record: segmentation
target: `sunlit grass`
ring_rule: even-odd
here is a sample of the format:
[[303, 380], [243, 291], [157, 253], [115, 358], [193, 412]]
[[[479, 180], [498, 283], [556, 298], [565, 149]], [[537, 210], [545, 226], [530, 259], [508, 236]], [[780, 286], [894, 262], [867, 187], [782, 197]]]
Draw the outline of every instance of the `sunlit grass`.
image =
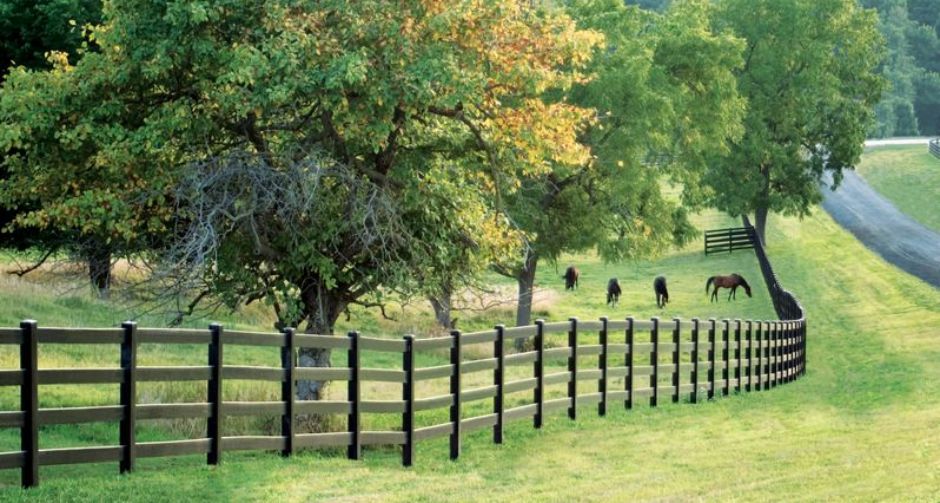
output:
[[867, 150], [863, 156], [857, 170], [873, 188], [882, 194], [903, 212], [935, 231], [940, 232], [940, 160], [929, 153], [925, 145], [882, 147]]
[[[339, 451], [307, 452], [285, 461], [272, 453], [226, 454], [220, 468], [206, 468], [203, 457], [143, 461], [135, 475], [119, 477], [113, 464], [42, 468], [42, 486], [27, 493], [17, 489], [17, 471], [0, 471], [0, 481], [11, 486], [0, 490], [0, 498], [56, 500], [93, 499], [150, 500], [158, 499], [259, 500], [299, 501], [332, 498], [378, 501], [478, 500], [522, 498], [540, 500], [652, 499], [937, 500], [940, 493], [940, 292], [873, 256], [823, 214], [802, 221], [772, 218], [769, 233], [770, 255], [785, 286], [795, 292], [809, 311], [808, 375], [797, 382], [768, 391], [719, 399], [709, 403], [627, 411], [614, 405], [608, 417], [597, 418], [595, 406], [583, 408], [576, 423], [556, 413], [539, 432], [527, 420], [508, 425], [505, 445], [493, 446], [488, 430], [467, 435], [461, 460], [448, 462], [446, 438], [419, 444], [415, 468], [401, 469], [397, 448], [366, 449], [364, 462], [348, 462]], [[663, 316], [711, 316], [772, 317], [764, 286], [757, 281], [754, 298], [710, 305], [704, 291], [704, 277], [723, 271], [757, 276], [753, 256], [747, 252], [706, 259], [694, 247], [654, 262], [608, 267], [587, 257], [571, 257], [584, 271], [581, 291], [565, 294], [551, 269], [543, 270], [542, 288], [559, 289], [557, 299], [538, 314], [547, 318], [654, 315], [651, 277], [666, 271], [674, 299]], [[618, 311], [606, 311], [599, 296], [608, 276], [619, 276], [626, 292]], [[50, 431], [60, 443], [81, 439], [78, 426]], [[92, 437], [108, 435], [107, 425], [85, 434]], [[480, 327], [507, 320], [482, 319]]]

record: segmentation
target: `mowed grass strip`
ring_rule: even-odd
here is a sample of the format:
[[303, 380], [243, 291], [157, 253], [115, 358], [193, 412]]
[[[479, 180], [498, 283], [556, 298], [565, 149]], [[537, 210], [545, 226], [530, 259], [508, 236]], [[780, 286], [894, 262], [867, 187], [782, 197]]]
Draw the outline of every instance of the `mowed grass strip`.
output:
[[[872, 255], [823, 214], [802, 221], [772, 218], [769, 236], [771, 258], [784, 285], [796, 293], [809, 311], [809, 374], [800, 381], [768, 391], [715, 400], [709, 403], [624, 411], [615, 405], [607, 418], [597, 418], [593, 408], [584, 409], [575, 423], [558, 413], [551, 417], [542, 431], [534, 431], [527, 420], [509, 425], [504, 446], [493, 446], [488, 430], [467, 435], [461, 460], [448, 462], [446, 438], [419, 444], [414, 469], [401, 469], [397, 449], [368, 449], [363, 462], [349, 462], [338, 452], [307, 452], [286, 461], [271, 453], [229, 454], [219, 468], [208, 468], [201, 457], [145, 461], [138, 472], [121, 478], [112, 464], [44, 468], [42, 486], [29, 492], [15, 488], [16, 473], [4, 472], [9, 487], [0, 491], [3, 500], [123, 499], [128, 500], [178, 499], [299, 501], [332, 498], [362, 501], [422, 501], [526, 498], [534, 500], [643, 499], [907, 499], [936, 500], [940, 492], [940, 293]], [[690, 275], [719, 266], [745, 266], [678, 254], [664, 260]], [[592, 277], [630, 271], [597, 264], [584, 267]], [[635, 284], [637, 303], [654, 301], [640, 280], [624, 276]], [[723, 307], [699, 301], [706, 313], [721, 316]], [[739, 300], [739, 312], [757, 304]], [[659, 263], [638, 266], [658, 271]], [[767, 296], [763, 284], [754, 292]], [[671, 310], [686, 311], [674, 301]], [[547, 309], [553, 315], [559, 304]], [[586, 300], [583, 309], [595, 306]]]
[[940, 160], [929, 153], [926, 145], [869, 148], [863, 155], [857, 170], [872, 187], [888, 199], [900, 210], [934, 231], [940, 232]]

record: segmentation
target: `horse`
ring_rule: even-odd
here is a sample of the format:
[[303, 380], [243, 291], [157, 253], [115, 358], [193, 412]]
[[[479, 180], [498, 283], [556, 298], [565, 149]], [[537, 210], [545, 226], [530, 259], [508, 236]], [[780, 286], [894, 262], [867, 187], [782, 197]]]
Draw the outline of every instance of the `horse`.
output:
[[577, 288], [578, 284], [578, 280], [580, 273], [576, 267], [572, 266], [568, 266], [565, 273], [562, 277], [565, 281], [565, 290], [573, 290]]
[[713, 276], [709, 278], [706, 283], [706, 293], [708, 293], [710, 287], [714, 282], [714, 289], [711, 294], [711, 301], [718, 301], [718, 288], [728, 288], [732, 291], [729, 292], [728, 301], [732, 300], [732, 297], [736, 299], [736, 291], [739, 286], [743, 287], [748, 297], [752, 297], [750, 286], [743, 277], [736, 273], [729, 276]]
[[618, 278], [611, 278], [608, 283], [607, 288], [607, 305], [616, 305], [622, 292], [622, 290], [617, 279]]
[[666, 282], [666, 278], [662, 276], [657, 276], [654, 281], [654, 290], [656, 297], [657, 307], [662, 309], [669, 301], [669, 296]]

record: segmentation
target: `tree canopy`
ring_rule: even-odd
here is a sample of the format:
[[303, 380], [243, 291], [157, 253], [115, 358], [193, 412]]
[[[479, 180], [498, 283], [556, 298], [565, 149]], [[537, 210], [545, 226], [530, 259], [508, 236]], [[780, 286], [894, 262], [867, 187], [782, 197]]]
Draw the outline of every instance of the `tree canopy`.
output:
[[716, 30], [732, 32], [745, 40], [744, 65], [738, 72], [738, 89], [748, 101], [743, 137], [734, 143], [729, 154], [709, 160], [708, 184], [714, 189], [713, 205], [734, 215], [755, 212], [757, 231], [763, 239], [767, 213], [771, 211], [804, 216], [821, 200], [820, 184], [826, 173], [831, 174], [833, 186], [839, 184], [842, 169], [852, 168], [861, 154], [863, 142], [873, 122], [872, 106], [878, 102], [883, 84], [876, 71], [883, 53], [883, 40], [878, 32], [876, 12], [862, 9], [854, 0], [723, 0], [717, 3]]
[[[50, 72], [14, 70], [5, 82], [0, 106], [1, 142], [9, 175], [0, 185], [0, 202], [10, 206], [33, 197], [40, 207], [20, 216], [15, 224], [28, 227], [67, 226], [134, 241], [158, 236], [164, 274], [158, 279], [192, 295], [207, 288], [232, 304], [262, 299], [275, 305], [284, 324], [305, 323], [309, 332], [331, 333], [336, 319], [351, 302], [374, 303], [384, 290], [407, 286], [414, 270], [438, 267], [447, 247], [486, 247], [512, 232], [496, 210], [499, 200], [519, 187], [519, 178], [586, 162], [590, 154], [576, 139], [591, 111], [547, 96], [560, 93], [586, 77], [581, 73], [601, 35], [579, 29], [562, 11], [521, 2], [411, 0], [404, 2], [326, 0], [317, 2], [224, 0], [216, 2], [133, 0], [105, 4], [102, 25], [90, 35], [98, 49], [72, 65], [62, 56]], [[301, 365], [328, 365], [329, 352], [304, 350]], [[307, 382], [300, 396], [317, 397], [320, 385]]]

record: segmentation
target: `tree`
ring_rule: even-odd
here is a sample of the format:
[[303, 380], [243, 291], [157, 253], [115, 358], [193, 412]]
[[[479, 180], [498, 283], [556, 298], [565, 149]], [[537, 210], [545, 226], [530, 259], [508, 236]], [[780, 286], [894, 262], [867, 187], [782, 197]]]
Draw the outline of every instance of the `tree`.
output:
[[[83, 26], [99, 23], [101, 14], [101, 0], [32, 1], [14, 0], [1, 0], [0, 5], [0, 61], [0, 79], [15, 65], [31, 69], [45, 69], [52, 65], [47, 56], [55, 51], [74, 61], [83, 53]], [[20, 200], [14, 210], [0, 206], [0, 244], [6, 247], [21, 250], [36, 249], [41, 251], [41, 259], [30, 267], [12, 272], [23, 274], [39, 266], [52, 254], [63, 250], [78, 256], [88, 264], [89, 279], [100, 297], [107, 298], [110, 290], [112, 253], [116, 250], [114, 246], [98, 236], [88, 237], [73, 229], [18, 229], [9, 225], [19, 215], [36, 209], [37, 200]], [[0, 167], [0, 179], [6, 178], [6, 172]]]
[[[5, 84], [0, 113], [0, 144], [11, 154], [5, 163], [12, 176], [0, 186], [0, 200], [14, 202], [41, 190], [43, 207], [18, 220], [21, 225], [42, 226], [64, 221], [135, 239], [166, 235], [159, 281], [199, 300], [209, 292], [232, 306], [261, 299], [275, 307], [281, 325], [303, 325], [307, 333], [332, 334], [337, 317], [351, 304], [381, 305], [383, 293], [408, 286], [414, 271], [440, 266], [440, 248], [455, 246], [453, 229], [441, 233], [434, 224], [448, 221], [465, 246], [490, 239], [480, 228], [478, 208], [499, 208], [491, 203], [516, 189], [519, 177], [586, 160], [588, 153], [574, 138], [589, 111], [557, 100], [543, 100], [546, 91], [571, 87], [600, 35], [577, 29], [571, 19], [552, 9], [531, 7], [527, 1], [457, 3], [429, 0], [399, 2], [324, 0], [316, 2], [223, 0], [209, 3], [132, 0], [105, 4], [103, 26], [92, 34], [101, 51], [84, 57], [73, 67], [61, 62], [51, 73], [14, 72]], [[298, 358], [301, 366], [329, 366], [330, 351], [304, 347]], [[323, 382], [308, 381], [297, 386], [301, 399], [319, 399]], [[496, 210], [483, 213], [501, 233], [503, 228]], [[455, 205], [458, 193], [476, 204]]]
[[832, 173], [834, 188], [840, 183], [842, 170], [853, 167], [861, 154], [863, 141], [873, 121], [873, 107], [879, 100], [884, 81], [875, 73], [883, 51], [883, 41], [878, 32], [875, 11], [861, 9], [854, 0], [723, 0], [717, 3], [716, 30], [729, 30], [746, 41], [743, 66], [738, 72], [738, 89], [748, 100], [743, 137], [733, 144], [729, 155], [714, 158], [709, 163], [708, 183], [714, 190], [713, 205], [733, 215], [755, 212], [757, 233], [764, 240], [767, 216], [770, 211], [804, 216], [821, 200], [820, 185], [825, 173]]
[[[735, 92], [733, 68], [740, 63], [741, 44], [734, 38], [709, 31], [708, 2], [674, 2], [665, 15], [625, 6], [618, 0], [573, 2], [570, 7], [573, 16], [584, 26], [604, 33], [607, 45], [597, 49], [589, 69], [595, 78], [572, 88], [565, 101], [598, 111], [594, 121], [579, 137], [592, 151], [592, 158], [586, 163], [524, 178], [521, 189], [506, 199], [514, 223], [525, 233], [526, 243], [521, 260], [496, 266], [498, 271], [518, 281], [517, 325], [530, 323], [535, 274], [540, 261], [556, 262], [562, 253], [596, 248], [604, 260], [613, 262], [653, 255], [670, 246], [686, 242], [695, 233], [687, 218], [687, 209], [703, 201], [699, 189], [705, 152], [721, 153], [728, 139], [738, 134], [743, 105]], [[681, 185], [685, 206], [663, 194], [661, 183], [670, 181]]]

